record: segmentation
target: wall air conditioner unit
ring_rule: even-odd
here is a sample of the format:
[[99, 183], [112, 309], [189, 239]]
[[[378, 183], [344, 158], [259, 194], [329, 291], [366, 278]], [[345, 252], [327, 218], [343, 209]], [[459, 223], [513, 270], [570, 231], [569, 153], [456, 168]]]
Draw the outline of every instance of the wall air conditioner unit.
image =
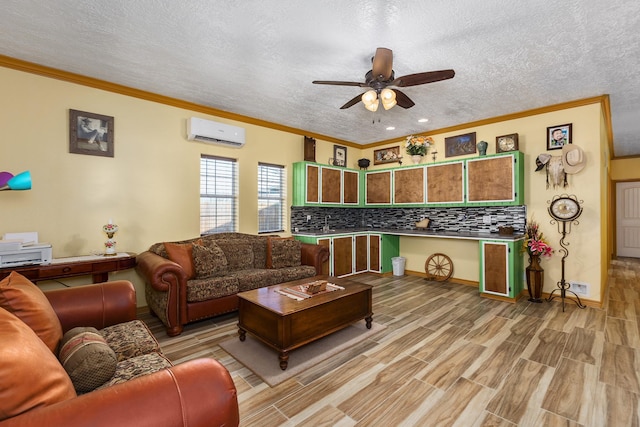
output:
[[208, 120], [192, 117], [187, 120], [187, 139], [193, 141], [198, 141], [213, 144], [220, 144], [236, 148], [242, 147], [245, 143], [245, 129], [243, 128]]

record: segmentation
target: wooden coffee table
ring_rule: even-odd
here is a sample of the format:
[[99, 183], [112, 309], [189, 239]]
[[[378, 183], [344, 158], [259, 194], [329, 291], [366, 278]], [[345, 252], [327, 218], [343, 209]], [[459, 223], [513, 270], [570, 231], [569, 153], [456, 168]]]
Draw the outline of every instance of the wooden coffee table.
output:
[[[366, 327], [370, 329], [372, 320], [372, 286], [356, 282], [348, 279], [323, 276], [299, 280], [239, 293], [239, 320], [238, 324], [240, 341], [244, 341], [248, 332], [279, 352], [280, 367], [283, 371], [287, 368], [290, 351], [321, 338], [363, 319], [366, 321]], [[277, 290], [311, 282], [316, 280], [325, 280], [346, 289], [323, 293], [300, 301], [278, 293]]]

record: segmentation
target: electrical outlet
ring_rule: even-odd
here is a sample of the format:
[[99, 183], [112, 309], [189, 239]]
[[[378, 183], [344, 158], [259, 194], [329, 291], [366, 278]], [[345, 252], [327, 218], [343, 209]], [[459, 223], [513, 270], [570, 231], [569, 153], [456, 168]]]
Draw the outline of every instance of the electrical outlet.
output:
[[589, 292], [590, 284], [581, 282], [570, 281], [569, 283], [570, 285], [569, 290], [574, 292], [579, 295], [584, 296], [588, 296]]
[[308, 223], [311, 219], [311, 215], [307, 215], [306, 218]]

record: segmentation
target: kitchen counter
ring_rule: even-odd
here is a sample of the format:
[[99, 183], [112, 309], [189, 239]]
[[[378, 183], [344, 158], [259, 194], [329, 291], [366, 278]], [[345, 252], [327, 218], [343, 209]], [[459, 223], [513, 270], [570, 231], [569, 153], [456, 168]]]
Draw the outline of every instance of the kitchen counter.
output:
[[351, 228], [349, 229], [332, 229], [328, 231], [316, 230], [304, 230], [292, 233], [293, 236], [304, 236], [317, 237], [332, 236], [344, 234], [367, 233], [376, 233], [403, 236], [425, 237], [436, 238], [456, 239], [477, 240], [491, 240], [516, 241], [524, 239], [524, 234], [504, 235], [497, 233], [484, 232], [454, 231], [439, 231], [412, 229], [371, 228]]

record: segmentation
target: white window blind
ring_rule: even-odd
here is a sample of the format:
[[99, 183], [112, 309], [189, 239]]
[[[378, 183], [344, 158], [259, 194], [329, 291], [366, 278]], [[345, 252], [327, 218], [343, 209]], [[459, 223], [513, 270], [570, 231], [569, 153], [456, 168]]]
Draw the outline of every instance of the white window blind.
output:
[[264, 233], [271, 232], [279, 232], [284, 231], [284, 225], [286, 222], [285, 213], [286, 211], [285, 206], [286, 184], [284, 166], [271, 164], [259, 163], [258, 168], [258, 232]]
[[233, 159], [202, 155], [200, 165], [201, 169], [200, 176], [200, 234], [208, 234], [237, 231], [237, 205], [238, 193], [237, 162]]

